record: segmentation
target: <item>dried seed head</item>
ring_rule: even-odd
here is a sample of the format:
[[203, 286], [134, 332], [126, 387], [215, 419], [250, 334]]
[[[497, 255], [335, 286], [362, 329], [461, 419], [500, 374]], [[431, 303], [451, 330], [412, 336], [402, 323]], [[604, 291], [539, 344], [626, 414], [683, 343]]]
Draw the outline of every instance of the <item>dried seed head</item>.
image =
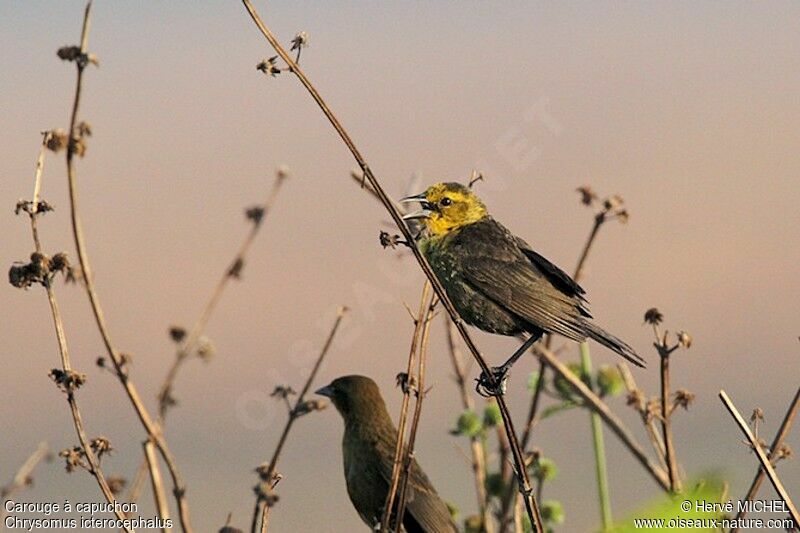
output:
[[609, 211], [620, 208], [624, 203], [624, 201], [622, 197], [618, 195], [614, 195], [607, 198], [603, 201], [603, 206], [605, 211]]
[[685, 389], [678, 389], [674, 394], [674, 407], [682, 407], [686, 410], [688, 410], [689, 406], [694, 402], [695, 398], [695, 394]]
[[183, 341], [187, 334], [187, 332], [185, 328], [178, 326], [171, 326], [168, 331], [170, 337], [175, 343], [179, 343]]
[[203, 360], [203, 361], [207, 362], [215, 355], [216, 349], [213, 343], [207, 336], [202, 336], [197, 340], [196, 356]]
[[274, 77], [282, 71], [276, 64], [277, 56], [272, 56], [274, 57], [267, 58], [263, 60], [257, 64], [256, 69], [266, 74], [270, 75]]
[[280, 165], [276, 170], [275, 176], [278, 181], [282, 181], [288, 178], [290, 174], [290, 168], [286, 165]]
[[230, 267], [227, 273], [229, 277], [236, 279], [240, 279], [241, 275], [244, 265], [244, 261], [242, 257], [237, 257], [233, 263]]
[[679, 345], [684, 348], [687, 349], [691, 347], [693, 340], [692, 336], [687, 332], [681, 331], [677, 333], [677, 337]]
[[658, 325], [663, 322], [664, 317], [662, 313], [656, 308], [650, 308], [645, 312], [644, 319], [645, 323], [654, 325]]
[[395, 234], [393, 235], [385, 231], [381, 231], [379, 235], [379, 240], [381, 245], [384, 249], [388, 247], [394, 249], [400, 243], [401, 239], [400, 235]]
[[295, 390], [291, 386], [285, 385], [277, 385], [269, 396], [274, 397], [281, 399], [286, 399], [293, 395], [297, 394]]
[[783, 442], [772, 454], [773, 459], [773, 463], [783, 459], [790, 459], [793, 455], [793, 451], [789, 445]]
[[44, 143], [47, 148], [48, 149], [56, 153], [66, 149], [68, 141], [68, 135], [63, 129], [55, 129], [44, 133]]
[[576, 188], [576, 191], [580, 194], [581, 198], [581, 203], [587, 206], [591, 206], [598, 198], [597, 194], [593, 191], [591, 187], [587, 185]]
[[93, 438], [90, 443], [90, 447], [99, 460], [103, 455], [110, 454], [113, 450], [113, 449], [108, 439], [101, 436]]
[[292, 45], [290, 50], [294, 50], [307, 47], [308, 45], [309, 39], [308, 35], [306, 31], [299, 31], [296, 35], [291, 41]]
[[66, 46], [62, 47], [57, 50], [57, 56], [61, 59], [65, 61], [76, 61], [81, 54], [81, 50], [79, 46], [73, 46]]
[[640, 411], [645, 411], [646, 404], [644, 395], [641, 390], [637, 389], [628, 393], [626, 401], [626, 405], [632, 406], [636, 409]]
[[261, 223], [263, 219], [265, 214], [265, 210], [264, 206], [258, 205], [246, 209], [245, 213], [247, 219], [251, 221], [257, 225]]
[[753, 411], [751, 415], [750, 420], [752, 422], [760, 421], [764, 421], [764, 412], [762, 408], [758, 407], [756, 407]]
[[82, 448], [78, 446], [73, 446], [75, 447], [65, 449], [59, 452], [59, 457], [62, 457], [65, 461], [66, 470], [70, 473], [79, 468], [88, 468], [83, 458], [85, 455]]
[[417, 384], [416, 377], [412, 375], [412, 376], [404, 372], [396, 374], [396, 383], [398, 387], [400, 387], [404, 394], [409, 394], [410, 391], [417, 391]]
[[71, 370], [65, 371], [54, 367], [48, 374], [61, 391], [67, 393], [72, 393], [85, 383], [87, 378], [85, 374]]
[[295, 408], [293, 412], [294, 416], [302, 416], [315, 411], [320, 411], [325, 409], [328, 405], [327, 401], [320, 399], [314, 399], [312, 400], [307, 400], [302, 403]]
[[628, 211], [625, 209], [623, 209], [616, 213], [616, 217], [619, 222], [623, 224], [626, 224], [629, 220], [630, 216]]

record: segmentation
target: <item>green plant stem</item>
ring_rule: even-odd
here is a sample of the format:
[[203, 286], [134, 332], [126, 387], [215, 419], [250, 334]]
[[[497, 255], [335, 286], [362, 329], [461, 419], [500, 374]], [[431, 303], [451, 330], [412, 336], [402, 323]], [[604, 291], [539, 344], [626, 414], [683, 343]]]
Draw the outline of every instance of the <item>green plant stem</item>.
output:
[[[598, 491], [603, 531], [609, 531], [613, 523], [609, 490], [606, 459], [602, 424], [601, 417], [593, 410], [590, 414], [592, 432], [594, 453], [595, 457]], [[591, 376], [592, 368], [589, 346], [587, 342], [583, 342], [580, 346], [581, 360], [581, 368], [584, 375]]]

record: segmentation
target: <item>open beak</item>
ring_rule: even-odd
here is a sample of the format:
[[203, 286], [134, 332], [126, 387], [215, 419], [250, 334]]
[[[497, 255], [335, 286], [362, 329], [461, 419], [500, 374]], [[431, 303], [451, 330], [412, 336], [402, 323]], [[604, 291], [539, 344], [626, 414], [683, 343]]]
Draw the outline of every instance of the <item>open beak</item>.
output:
[[403, 220], [424, 219], [429, 217], [432, 210], [432, 206], [426, 199], [426, 193], [423, 192], [419, 194], [406, 197], [401, 199], [399, 203], [408, 203], [417, 202], [421, 204], [422, 209], [407, 214], [403, 216]]
[[315, 391], [315, 393], [325, 397], [332, 398], [334, 392], [331, 386], [327, 385]]

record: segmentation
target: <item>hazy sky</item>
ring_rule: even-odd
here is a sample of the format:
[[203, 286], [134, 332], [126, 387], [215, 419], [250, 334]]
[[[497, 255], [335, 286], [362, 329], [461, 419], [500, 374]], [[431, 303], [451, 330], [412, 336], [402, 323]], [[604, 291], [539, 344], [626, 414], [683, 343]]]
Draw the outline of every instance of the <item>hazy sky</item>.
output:
[[[771, 441], [799, 378], [800, 240], [800, 5], [787, 3], [446, 3], [294, 2], [289, 5], [256, 3], [266, 21], [286, 44], [301, 29], [311, 36], [301, 64], [340, 117], [389, 191], [399, 196], [414, 172], [426, 182], [464, 179], [474, 167], [488, 175], [478, 188], [493, 214], [553, 261], [570, 271], [592, 222], [592, 213], [579, 204], [574, 187], [590, 183], [600, 194], [622, 194], [631, 213], [630, 224], [605, 226], [590, 259], [585, 285], [598, 321], [656, 362], [642, 312], [655, 305], [666, 314], [666, 328], [691, 331], [696, 344], [674, 358], [673, 386], [697, 393], [697, 404], [675, 418], [677, 454], [690, 478], [717, 470], [731, 482], [731, 497], [742, 497], [757, 465], [716, 395], [724, 387], [744, 413], [759, 405], [767, 412], [761, 435]], [[380, 248], [377, 237], [389, 216], [348, 178], [354, 161], [296, 80], [285, 74], [273, 80], [254, 69], [271, 52], [238, 1], [143, 3], [96, 2], [90, 44], [102, 65], [87, 71], [82, 117], [94, 126], [86, 158], [78, 162], [84, 224], [98, 290], [119, 349], [133, 354], [132, 376], [151, 406], [174, 349], [165, 332], [170, 324], [191, 325], [248, 228], [242, 210], [267, 194], [275, 167], [286, 164], [292, 175], [271, 212], [239, 282], [231, 285], [207, 330], [219, 353], [209, 364], [191, 361], [180, 376], [167, 436], [187, 481], [196, 530], [212, 531], [232, 512], [234, 525], [249, 525], [255, 466], [270, 457], [286, 413], [267, 395], [277, 383], [300, 387], [340, 303], [353, 308], [317, 381], [319, 385], [345, 373], [367, 373], [380, 384], [395, 416], [401, 399], [393, 378], [405, 365], [412, 325], [402, 303], [416, 306], [423, 278], [410, 260]], [[27, 220], [12, 214], [17, 199], [30, 197], [39, 131], [67, 125], [75, 68], [55, 58], [57, 47], [78, 42], [83, 3], [26, 1], [0, 3], [0, 121], [1, 264], [24, 260], [32, 250]], [[6, 283], [0, 290], [0, 349], [5, 366], [0, 381], [0, 480], [8, 479], [42, 438], [58, 450], [76, 443], [65, 401], [46, 375], [59, 361], [45, 296], [40, 288], [20, 292]], [[351, 531], [361, 525], [345, 494], [340, 455], [341, 420], [332, 409], [298, 421], [283, 457], [274, 531]], [[115, 379], [92, 364], [102, 349], [83, 290], [57, 283], [75, 366], [90, 376], [79, 397], [90, 433], [107, 435], [118, 451], [103, 463], [107, 472], [131, 477], [140, 459], [141, 430]], [[430, 384], [416, 453], [442, 495], [469, 514], [475, 507], [463, 440], [448, 435], [460, 408], [439, 324], [431, 341]], [[566, 531], [590, 530], [598, 525], [587, 413], [571, 412], [541, 424], [533, 442], [561, 465], [559, 477], [545, 492], [566, 505]], [[614, 515], [623, 517], [659, 491], [612, 434], [606, 432]], [[43, 196], [57, 208], [41, 224], [46, 252], [65, 250], [72, 256], [63, 157], [46, 162]], [[27, 500], [99, 499], [93, 480], [54, 464], [40, 469]], [[526, 376], [537, 364], [526, 357], [513, 372], [508, 398], [519, 425], [527, 408]], [[475, 333], [479, 345], [496, 364], [516, 346], [512, 340]], [[796, 460], [780, 464], [784, 483], [800, 500], [800, 468]], [[619, 398], [611, 402], [644, 444], [646, 437], [635, 414]], [[657, 391], [656, 364], [635, 376], [651, 394]], [[595, 364], [616, 362], [614, 354], [594, 346]], [[800, 450], [797, 430], [788, 442]], [[564, 359], [578, 358], [573, 346]]]

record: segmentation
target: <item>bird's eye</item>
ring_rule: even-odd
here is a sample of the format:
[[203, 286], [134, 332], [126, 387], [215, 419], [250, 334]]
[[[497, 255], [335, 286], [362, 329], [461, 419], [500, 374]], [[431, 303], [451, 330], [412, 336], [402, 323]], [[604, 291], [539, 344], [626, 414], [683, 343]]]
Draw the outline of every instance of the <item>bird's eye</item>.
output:
[[450, 198], [446, 197], [445, 197], [440, 200], [440, 205], [446, 207], [451, 205], [452, 204], [452, 200]]

